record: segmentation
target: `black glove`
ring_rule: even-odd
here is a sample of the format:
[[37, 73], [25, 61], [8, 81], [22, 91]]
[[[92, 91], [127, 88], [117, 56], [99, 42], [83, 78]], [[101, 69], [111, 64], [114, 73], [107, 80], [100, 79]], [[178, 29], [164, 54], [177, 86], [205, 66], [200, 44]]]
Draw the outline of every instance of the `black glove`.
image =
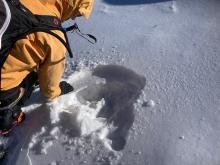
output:
[[65, 81], [61, 81], [63, 82], [60, 82], [59, 86], [61, 90], [61, 94], [59, 95], [63, 95], [73, 91], [74, 89], [70, 84]]

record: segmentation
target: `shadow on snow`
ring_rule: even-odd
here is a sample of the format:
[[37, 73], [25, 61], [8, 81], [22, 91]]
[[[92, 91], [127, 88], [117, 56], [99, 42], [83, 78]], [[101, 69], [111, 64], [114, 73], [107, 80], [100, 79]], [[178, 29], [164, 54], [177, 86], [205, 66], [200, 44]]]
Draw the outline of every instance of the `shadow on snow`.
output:
[[113, 65], [101, 65], [94, 69], [93, 75], [106, 79], [106, 83], [98, 86], [97, 88], [92, 87], [88, 87], [84, 92], [84, 99], [91, 101], [97, 101], [104, 97], [105, 102], [105, 106], [103, 107], [98, 115], [100, 117], [106, 118], [109, 123], [113, 123], [113, 125], [117, 128], [107, 136], [112, 142], [112, 148], [118, 151], [123, 149], [126, 143], [126, 139], [129, 131], [134, 121], [134, 104], [141, 93], [141, 91], [144, 87], [146, 82], [145, 78], [128, 69], [121, 66]]

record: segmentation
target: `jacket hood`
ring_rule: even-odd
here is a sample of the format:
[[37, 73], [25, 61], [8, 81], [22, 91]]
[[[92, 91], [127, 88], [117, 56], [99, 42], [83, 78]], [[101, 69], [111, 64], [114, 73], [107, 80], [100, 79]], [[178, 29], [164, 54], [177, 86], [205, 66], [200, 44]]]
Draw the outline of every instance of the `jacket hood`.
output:
[[24, 4], [32, 13], [42, 15], [50, 15], [59, 17], [62, 21], [64, 21], [71, 18], [74, 19], [79, 16], [82, 16], [88, 19], [91, 13], [94, 1], [95, 0], [36, 0], [32, 1], [28, 0], [20, 0], [22, 4]]
[[88, 19], [91, 14], [91, 13], [93, 6], [94, 0], [62, 0], [62, 6], [63, 10], [61, 14], [61, 19], [64, 21], [70, 18], [74, 19], [79, 16], [83, 16], [84, 18]]

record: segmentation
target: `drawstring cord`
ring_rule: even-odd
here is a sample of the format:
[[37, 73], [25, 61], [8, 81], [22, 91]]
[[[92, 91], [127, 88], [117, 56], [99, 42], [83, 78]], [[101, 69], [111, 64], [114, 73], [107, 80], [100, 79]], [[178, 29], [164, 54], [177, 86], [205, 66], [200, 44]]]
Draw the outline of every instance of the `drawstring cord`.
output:
[[77, 24], [76, 22], [75, 24], [66, 28], [63, 28], [64, 31], [67, 32], [71, 31], [72, 33], [75, 32], [80, 36], [85, 39], [92, 44], [95, 44], [97, 41], [96, 37], [90, 34], [88, 34], [81, 32], [81, 31], [78, 25]]

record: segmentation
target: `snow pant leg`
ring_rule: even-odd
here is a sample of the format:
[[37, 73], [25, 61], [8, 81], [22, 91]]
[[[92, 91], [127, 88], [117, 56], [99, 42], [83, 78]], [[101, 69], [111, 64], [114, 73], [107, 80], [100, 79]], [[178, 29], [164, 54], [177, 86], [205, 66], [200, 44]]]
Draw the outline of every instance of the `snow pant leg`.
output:
[[0, 107], [4, 107], [7, 106], [12, 103], [18, 98], [20, 93], [20, 89], [21, 87], [25, 89], [24, 95], [23, 96], [20, 101], [19, 101], [17, 105], [22, 106], [27, 99], [31, 96], [33, 90], [33, 86], [35, 85], [38, 80], [38, 76], [36, 72], [34, 71], [32, 71], [22, 82], [19, 86], [5, 91], [0, 91]]

